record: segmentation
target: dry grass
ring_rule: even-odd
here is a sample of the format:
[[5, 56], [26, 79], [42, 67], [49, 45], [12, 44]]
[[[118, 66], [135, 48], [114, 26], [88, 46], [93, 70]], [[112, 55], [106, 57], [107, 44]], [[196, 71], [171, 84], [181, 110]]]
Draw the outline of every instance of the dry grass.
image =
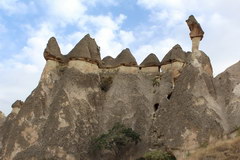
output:
[[237, 137], [232, 139], [219, 141], [214, 144], [210, 144], [208, 147], [199, 149], [193, 154], [188, 157], [187, 160], [240, 160], [240, 137]]

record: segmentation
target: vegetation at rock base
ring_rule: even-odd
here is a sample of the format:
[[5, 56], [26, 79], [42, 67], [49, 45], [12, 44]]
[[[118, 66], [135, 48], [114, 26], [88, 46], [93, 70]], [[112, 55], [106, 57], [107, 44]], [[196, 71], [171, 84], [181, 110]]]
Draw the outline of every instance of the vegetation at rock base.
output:
[[113, 78], [111, 77], [101, 77], [100, 87], [102, 91], [107, 92], [110, 88], [113, 81]]
[[142, 157], [135, 160], [176, 160], [176, 158], [172, 153], [164, 151], [158, 150], [154, 151], [152, 151], [145, 153], [146, 154]]
[[92, 139], [90, 143], [90, 152], [94, 153], [98, 153], [104, 150], [108, 150], [113, 151], [116, 157], [118, 157], [120, 156], [120, 152], [128, 145], [133, 144], [137, 144], [141, 141], [140, 136], [137, 132], [133, 131], [132, 128], [128, 128], [124, 125], [120, 123], [116, 123], [108, 132], [97, 137]]

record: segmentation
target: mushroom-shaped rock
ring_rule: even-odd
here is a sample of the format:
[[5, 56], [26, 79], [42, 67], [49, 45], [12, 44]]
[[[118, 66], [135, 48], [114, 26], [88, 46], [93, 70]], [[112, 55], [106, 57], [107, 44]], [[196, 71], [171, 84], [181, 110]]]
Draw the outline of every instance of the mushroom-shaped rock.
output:
[[19, 100], [15, 101], [12, 105], [12, 113], [13, 113], [17, 114], [22, 106], [23, 106], [24, 102], [20, 101], [22, 100]]
[[55, 37], [51, 37], [48, 42], [46, 49], [44, 51], [44, 58], [47, 60], [52, 60], [60, 62], [63, 62], [63, 55], [62, 55], [58, 44]]
[[179, 44], [175, 45], [165, 56], [162, 60], [161, 63], [161, 65], [167, 64], [175, 62], [184, 62], [182, 63], [186, 62], [186, 53], [184, 52]]
[[136, 60], [133, 56], [128, 48], [124, 49], [116, 58], [115, 61], [115, 65], [118, 66], [122, 65], [127, 66], [136, 66], [137, 64]]
[[186, 21], [188, 26], [190, 30], [190, 37], [191, 39], [195, 37], [199, 37], [201, 38], [200, 40], [203, 38], [204, 32], [201, 27], [199, 23], [197, 21], [193, 15], [191, 15]]
[[103, 58], [102, 61], [104, 67], [114, 67], [115, 61], [115, 59], [110, 56], [107, 56]]
[[143, 61], [140, 65], [140, 67], [149, 67], [156, 66], [160, 66], [160, 62], [156, 55], [152, 53], [148, 55]]
[[94, 61], [98, 63], [101, 61], [100, 55], [100, 51], [99, 48], [96, 43], [94, 39], [91, 38], [89, 34], [87, 34], [87, 35], [83, 37], [69, 53], [67, 56], [69, 60], [73, 60], [84, 59], [90, 61]]
[[12, 105], [12, 108], [21, 108], [23, 106], [24, 102], [20, 100], [15, 101]]

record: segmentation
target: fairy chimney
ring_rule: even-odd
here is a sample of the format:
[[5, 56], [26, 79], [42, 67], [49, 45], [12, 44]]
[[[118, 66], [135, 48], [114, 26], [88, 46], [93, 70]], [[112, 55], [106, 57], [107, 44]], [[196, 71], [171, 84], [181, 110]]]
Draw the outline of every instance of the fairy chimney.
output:
[[187, 24], [190, 30], [190, 37], [192, 41], [192, 52], [196, 51], [194, 50], [199, 50], [199, 44], [203, 37], [204, 33], [204, 32], [201, 27], [201, 26], [197, 21], [193, 15], [191, 15], [186, 21]]

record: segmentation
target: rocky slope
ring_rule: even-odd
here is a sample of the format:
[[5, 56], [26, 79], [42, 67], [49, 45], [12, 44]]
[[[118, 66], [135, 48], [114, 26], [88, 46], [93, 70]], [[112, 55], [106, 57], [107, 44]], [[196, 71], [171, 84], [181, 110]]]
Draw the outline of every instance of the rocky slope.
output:
[[15, 160], [28, 159], [39, 160], [43, 159], [82, 160], [115, 160], [113, 153], [104, 153], [99, 157], [92, 156], [89, 152], [89, 143], [92, 138], [107, 132], [116, 122], [120, 122], [131, 128], [140, 134], [142, 141], [122, 154], [122, 159], [133, 160], [142, 156], [145, 151], [166, 148], [172, 151], [179, 160], [186, 159], [187, 153], [193, 152], [199, 147], [213, 142], [235, 131], [239, 126], [240, 116], [239, 103], [240, 89], [239, 84], [240, 78], [239, 63], [235, 64], [217, 77], [213, 78], [210, 60], [204, 52], [195, 49], [191, 52], [184, 52], [179, 44], [174, 46], [160, 62], [155, 54], [150, 54], [139, 67], [129, 49], [123, 50], [116, 58], [108, 57], [101, 60], [99, 48], [90, 35], [86, 35], [73, 49], [68, 55], [62, 55], [59, 47], [55, 38], [50, 38], [44, 53], [46, 64], [39, 83], [37, 87], [25, 101], [17, 101], [12, 105], [13, 111], [5, 118], [0, 115], [0, 160]]
[[187, 160], [194, 160], [198, 159], [203, 160], [236, 160], [240, 159], [240, 139], [239, 137], [228, 140], [224, 140], [208, 146], [205, 146], [205, 148], [198, 149], [193, 155], [189, 154]]

